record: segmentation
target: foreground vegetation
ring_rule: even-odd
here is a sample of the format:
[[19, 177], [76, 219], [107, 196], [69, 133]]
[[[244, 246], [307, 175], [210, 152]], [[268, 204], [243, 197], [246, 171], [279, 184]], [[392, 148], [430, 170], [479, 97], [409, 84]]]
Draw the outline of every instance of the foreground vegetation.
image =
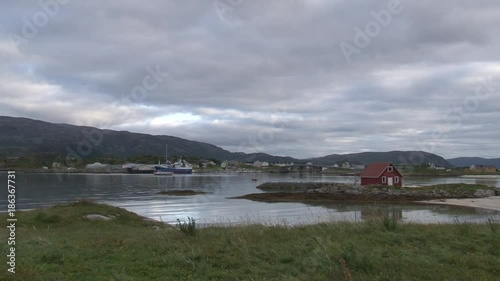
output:
[[[146, 220], [134, 214], [118, 208], [86, 202], [81, 202], [47, 209], [18, 213], [17, 233], [16, 274], [8, 273], [5, 268], [0, 275], [1, 280], [343, 280], [497, 280], [500, 275], [500, 223], [492, 220], [481, 225], [462, 223], [447, 225], [431, 225], [401, 224], [394, 218], [386, 216], [363, 223], [352, 223], [320, 224], [296, 227], [251, 225], [236, 227], [218, 227], [198, 228], [190, 232], [190, 225], [181, 223], [183, 230]], [[108, 221], [91, 221], [84, 218], [89, 214], [99, 214], [115, 218]], [[1, 243], [2, 254], [7, 252], [7, 243]], [[5, 227], [0, 237], [6, 237]], [[7, 220], [3, 214], [0, 219]]]

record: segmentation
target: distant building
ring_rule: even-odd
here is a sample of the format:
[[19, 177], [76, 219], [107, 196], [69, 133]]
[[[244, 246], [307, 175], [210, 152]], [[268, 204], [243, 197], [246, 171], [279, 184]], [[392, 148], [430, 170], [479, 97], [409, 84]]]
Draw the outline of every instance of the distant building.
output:
[[212, 167], [218, 165], [214, 162], [209, 160], [201, 160], [199, 163], [199, 167], [203, 168]]
[[400, 172], [396, 169], [392, 163], [386, 162], [381, 162], [379, 163], [373, 163], [369, 164], [366, 168], [361, 174], [361, 185], [380, 185], [397, 186], [402, 187], [402, 176]]
[[429, 169], [440, 170], [446, 170], [446, 168], [444, 167], [437, 166], [433, 163], [429, 163]]
[[285, 167], [289, 166], [293, 166], [295, 164], [292, 162], [272, 162], [271, 161], [270, 166]]
[[472, 170], [476, 172], [495, 172], [497, 171], [496, 167], [492, 166], [476, 165], [472, 165], [470, 168], [470, 170]]
[[363, 165], [359, 164], [361, 165], [353, 165], [353, 168], [356, 170], [364, 170], [366, 168], [365, 165]]
[[343, 168], [347, 169], [351, 168], [351, 166], [349, 162], [344, 162], [343, 164], [342, 162], [341, 168]]
[[86, 167], [85, 169], [89, 171], [101, 171], [110, 170], [111, 168], [111, 166], [107, 164], [102, 164], [98, 162], [94, 162], [96, 163], [86, 165]]

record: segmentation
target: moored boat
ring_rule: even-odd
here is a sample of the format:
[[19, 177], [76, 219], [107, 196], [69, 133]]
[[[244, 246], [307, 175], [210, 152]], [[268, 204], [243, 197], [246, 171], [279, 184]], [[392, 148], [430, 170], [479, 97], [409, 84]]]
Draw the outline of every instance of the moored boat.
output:
[[192, 174], [192, 167], [181, 160], [182, 161], [172, 164], [171, 165], [168, 161], [166, 164], [160, 164], [155, 166], [155, 172], [171, 172], [174, 174]]
[[178, 162], [171, 164], [168, 160], [168, 146], [166, 146], [166, 163], [164, 164], [160, 164], [160, 163], [154, 167], [155, 169], [155, 175], [158, 171], [158, 173], [168, 173], [170, 172], [174, 174], [192, 174], [192, 167], [182, 159]]

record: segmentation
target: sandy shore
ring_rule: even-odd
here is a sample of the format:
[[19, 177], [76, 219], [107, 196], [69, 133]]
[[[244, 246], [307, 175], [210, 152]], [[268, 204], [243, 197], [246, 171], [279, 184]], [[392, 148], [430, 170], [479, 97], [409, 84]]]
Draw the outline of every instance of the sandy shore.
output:
[[437, 204], [451, 205], [460, 206], [464, 206], [471, 207], [488, 209], [500, 211], [500, 196], [491, 196], [493, 197], [479, 198], [455, 199], [440, 199], [436, 200], [418, 201], [422, 203]]

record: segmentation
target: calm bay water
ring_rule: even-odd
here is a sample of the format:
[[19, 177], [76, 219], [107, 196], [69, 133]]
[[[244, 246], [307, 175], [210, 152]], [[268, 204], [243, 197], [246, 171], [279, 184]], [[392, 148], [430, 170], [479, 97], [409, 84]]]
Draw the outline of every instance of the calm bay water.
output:
[[[432, 223], [439, 222], [450, 222], [454, 220], [483, 222], [491, 216], [500, 218], [500, 212], [482, 209], [436, 205], [398, 204], [363, 204], [341, 203], [332, 204], [270, 203], [256, 202], [240, 199], [226, 199], [230, 197], [259, 192], [255, 187], [259, 184], [270, 181], [313, 181], [354, 183], [355, 178], [346, 176], [311, 175], [253, 174], [246, 173], [238, 174], [201, 174], [166, 176], [115, 174], [67, 174], [59, 178], [54, 174], [39, 174], [17, 173], [17, 210], [37, 208], [84, 199], [124, 208], [143, 216], [173, 224], [179, 219], [186, 220], [188, 216], [196, 219], [199, 224], [233, 224], [253, 222], [266, 223], [286, 223], [290, 224], [345, 220], [356, 221], [375, 216], [381, 211], [392, 213], [406, 221]], [[485, 178], [405, 177], [404, 185], [426, 185], [446, 183], [474, 183], [500, 187], [500, 178]], [[191, 196], [166, 196], [158, 192], [172, 189], [193, 189], [208, 192], [207, 194]], [[0, 211], [5, 212], [7, 208], [7, 174], [1, 174], [0, 179], [5, 186], [1, 192]]]

